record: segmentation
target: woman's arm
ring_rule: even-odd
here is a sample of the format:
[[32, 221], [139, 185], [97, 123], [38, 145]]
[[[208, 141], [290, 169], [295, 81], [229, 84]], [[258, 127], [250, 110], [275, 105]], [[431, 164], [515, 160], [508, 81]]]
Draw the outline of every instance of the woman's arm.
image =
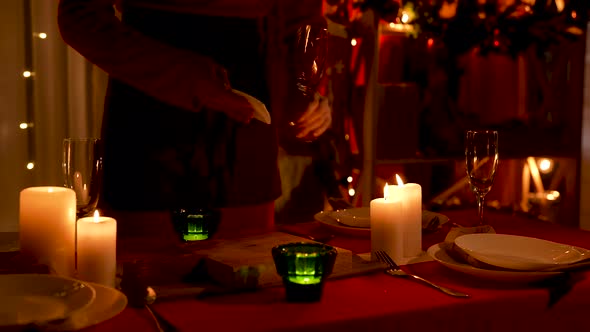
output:
[[221, 110], [237, 121], [247, 122], [253, 117], [253, 111], [245, 99], [232, 93], [229, 89], [229, 83], [224, 75], [224, 69], [211, 59], [193, 52], [176, 48], [152, 39], [125, 25], [117, 18], [113, 7], [115, 0], [60, 0], [58, 14], [58, 23], [63, 40], [91, 62], [101, 68], [111, 76], [155, 98], [171, 105], [191, 111], [198, 111], [204, 106], [219, 106], [219, 100], [234, 101], [235, 106]]

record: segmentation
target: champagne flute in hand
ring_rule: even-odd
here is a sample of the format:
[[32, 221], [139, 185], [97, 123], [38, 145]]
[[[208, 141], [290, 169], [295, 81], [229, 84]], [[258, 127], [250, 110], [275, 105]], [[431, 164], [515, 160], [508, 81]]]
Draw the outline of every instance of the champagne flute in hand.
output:
[[498, 132], [490, 130], [472, 131], [467, 131], [465, 145], [466, 169], [469, 182], [472, 190], [476, 195], [478, 207], [479, 224], [483, 226], [484, 222], [483, 216], [484, 202], [485, 195], [491, 190], [494, 179], [498, 163]]
[[82, 138], [76, 139], [70, 138], [66, 138], [63, 143], [63, 163], [64, 185], [74, 190], [76, 194], [76, 199], [77, 217], [79, 218], [91, 215], [97, 207], [102, 181], [102, 155], [101, 140], [97, 138]]
[[[289, 52], [290, 56], [289, 60], [290, 80], [295, 83], [290, 88], [295, 90], [290, 94], [295, 98], [291, 102], [292, 111], [287, 116], [286, 123], [292, 130], [289, 131], [296, 131], [297, 121], [307, 107], [316, 97], [317, 90], [325, 70], [328, 48], [328, 34], [325, 21], [321, 21], [303, 25], [298, 27], [293, 38], [289, 43]], [[303, 140], [308, 141], [314, 139], [309, 137], [304, 137]]]
[[325, 25], [318, 23], [300, 26], [297, 30], [292, 48], [294, 77], [297, 89], [305, 96], [313, 100], [316, 91], [324, 72], [327, 55], [328, 34]]

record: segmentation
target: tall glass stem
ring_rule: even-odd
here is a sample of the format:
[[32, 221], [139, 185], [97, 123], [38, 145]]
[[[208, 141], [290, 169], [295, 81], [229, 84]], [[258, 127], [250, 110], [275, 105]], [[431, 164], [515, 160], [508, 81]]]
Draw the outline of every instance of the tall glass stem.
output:
[[483, 213], [484, 211], [484, 202], [485, 194], [477, 194], [476, 197], [477, 197], [478, 211], [479, 221], [479, 225], [484, 225]]

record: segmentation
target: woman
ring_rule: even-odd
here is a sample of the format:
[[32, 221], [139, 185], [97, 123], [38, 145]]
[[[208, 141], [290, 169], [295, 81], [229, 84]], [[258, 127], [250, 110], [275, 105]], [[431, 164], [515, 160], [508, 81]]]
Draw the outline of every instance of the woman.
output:
[[[276, 124], [280, 124], [295, 97], [291, 92], [287, 71], [288, 51], [285, 41], [298, 25], [321, 19], [321, 0], [290, 1], [278, 0], [165, 0], [60, 0], [58, 22], [64, 41], [110, 75], [103, 120], [104, 164], [103, 208], [116, 211], [168, 211], [172, 209], [193, 207], [222, 208], [222, 221], [219, 232], [251, 230], [264, 231], [273, 227], [273, 202], [281, 193], [277, 164], [277, 145]], [[316, 98], [299, 119], [297, 137], [320, 136], [331, 124], [331, 115], [326, 103]], [[272, 125], [258, 120], [250, 103], [234, 89], [254, 96], [268, 106], [272, 117]], [[122, 14], [120, 20], [115, 14], [115, 6]]]

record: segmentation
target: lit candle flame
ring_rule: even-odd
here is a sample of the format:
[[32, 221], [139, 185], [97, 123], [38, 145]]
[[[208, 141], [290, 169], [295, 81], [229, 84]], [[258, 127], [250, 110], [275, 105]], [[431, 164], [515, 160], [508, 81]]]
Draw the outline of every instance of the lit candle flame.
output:
[[399, 186], [403, 186], [404, 185], [403, 181], [399, 175], [397, 173], [396, 175], [396, 179], [397, 183]]
[[95, 210], [94, 212], [94, 216], [93, 221], [96, 223], [100, 222], [100, 218], [99, 220], [100, 215], [98, 210]]
[[404, 24], [408, 23], [408, 22], [410, 18], [408, 13], [404, 12], [402, 12], [402, 15], [401, 20], [403, 24], [404, 22]]
[[389, 190], [388, 186], [390, 186], [386, 183], [384, 186], [383, 192], [384, 196], [384, 198], [386, 201], [389, 197]]

